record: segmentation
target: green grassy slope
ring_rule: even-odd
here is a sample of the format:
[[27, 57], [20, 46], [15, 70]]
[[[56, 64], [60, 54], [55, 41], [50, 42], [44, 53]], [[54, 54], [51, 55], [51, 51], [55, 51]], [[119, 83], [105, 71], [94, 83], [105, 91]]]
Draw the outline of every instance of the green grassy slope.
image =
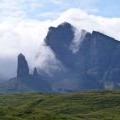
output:
[[120, 91], [105, 91], [103, 92], [85, 92], [81, 93], [63, 94], [41, 94], [39, 93], [23, 94], [6, 95], [2, 94], [0, 96], [0, 120], [120, 120]]

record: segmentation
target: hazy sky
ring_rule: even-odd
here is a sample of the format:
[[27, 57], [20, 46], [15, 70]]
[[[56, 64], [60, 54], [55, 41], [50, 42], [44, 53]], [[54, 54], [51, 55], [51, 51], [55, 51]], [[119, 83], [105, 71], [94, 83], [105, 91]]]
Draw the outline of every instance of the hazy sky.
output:
[[[0, 78], [4, 78], [5, 77], [9, 78], [15, 76], [16, 72], [17, 64], [17, 56], [20, 52], [24, 53], [29, 64], [31, 69], [35, 66], [40, 66], [40, 67], [48, 70], [48, 66], [47, 62], [55, 57], [52, 54], [50, 49], [44, 45], [44, 39], [47, 33], [49, 25], [50, 26], [56, 26], [61, 23], [65, 21], [69, 22], [75, 26], [79, 30], [83, 29], [87, 30], [91, 32], [94, 30], [97, 30], [104, 33], [109, 35], [119, 40], [120, 40], [120, 4], [120, 0], [0, 0]], [[54, 64], [56, 64], [56, 61], [54, 61]]]

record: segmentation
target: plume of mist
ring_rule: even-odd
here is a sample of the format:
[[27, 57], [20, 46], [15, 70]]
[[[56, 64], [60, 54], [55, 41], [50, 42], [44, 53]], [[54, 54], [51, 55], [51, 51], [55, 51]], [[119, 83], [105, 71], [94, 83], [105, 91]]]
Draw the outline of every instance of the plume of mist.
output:
[[70, 48], [74, 54], [75, 53], [78, 52], [78, 51], [80, 47], [81, 42], [83, 41], [85, 37], [88, 32], [82, 29], [82, 30], [75, 29], [74, 32], [75, 32], [75, 36], [70, 46]]

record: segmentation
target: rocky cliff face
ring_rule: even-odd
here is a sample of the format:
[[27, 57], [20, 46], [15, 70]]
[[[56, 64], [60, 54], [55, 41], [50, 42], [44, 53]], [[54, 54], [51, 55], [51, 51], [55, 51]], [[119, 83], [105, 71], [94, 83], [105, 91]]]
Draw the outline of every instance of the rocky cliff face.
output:
[[61, 61], [62, 61], [63, 65], [69, 67], [73, 67], [73, 63], [75, 62], [74, 59], [73, 55], [69, 47], [71, 43], [74, 38], [74, 33], [73, 29], [75, 29], [71, 26], [72, 25], [68, 23], [64, 23], [60, 25], [57, 28], [51, 27], [49, 29], [48, 35], [47, 35], [45, 40], [48, 46], [49, 45], [51, 47], [55, 54], [57, 58]]
[[[111, 88], [119, 88], [120, 82], [120, 76], [119, 78], [120, 70], [120, 42], [108, 36], [96, 31], [94, 31], [91, 33], [84, 31], [85, 32], [84, 37], [80, 37], [79, 39], [80, 43], [76, 52], [73, 52], [70, 48], [73, 41], [75, 37], [75, 34], [74, 27], [68, 23], [64, 23], [55, 28], [52, 27], [50, 28], [45, 40], [47, 45], [51, 47], [51, 48], [55, 54], [56, 58], [61, 61], [62, 64], [70, 71], [69, 74], [73, 74], [72, 79], [77, 81], [79, 85], [77, 89], [82, 90], [98, 89]], [[66, 77], [63, 79], [67, 79]]]

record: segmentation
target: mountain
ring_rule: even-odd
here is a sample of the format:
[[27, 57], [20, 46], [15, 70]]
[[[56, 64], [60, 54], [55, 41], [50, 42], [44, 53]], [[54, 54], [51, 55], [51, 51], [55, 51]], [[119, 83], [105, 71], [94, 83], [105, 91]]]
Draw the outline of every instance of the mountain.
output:
[[6, 82], [0, 84], [0, 92], [8, 92], [6, 93], [13, 92], [37, 92], [35, 91], [40, 92], [49, 92], [51, 91], [51, 87], [49, 83], [41, 78], [39, 74], [38, 75], [37, 70], [35, 67], [33, 74], [34, 75], [30, 75], [29, 73], [29, 69], [27, 61], [24, 55], [23, 54], [19, 54], [18, 57], [18, 62], [17, 73], [17, 77], [11, 79]]
[[[45, 39], [45, 44], [51, 49], [55, 56], [55, 59], [60, 62], [59, 69], [55, 71], [50, 70], [51, 74], [49, 75], [50, 74], [41, 73], [40, 69], [38, 67], [34, 69], [33, 74], [29, 74], [29, 67], [27, 63], [27, 61], [24, 55], [23, 54], [19, 54], [18, 56], [18, 60], [17, 77], [13, 78], [10, 80], [4, 83], [0, 84], [0, 91], [14, 92], [17, 91], [17, 92], [22, 91], [28, 91], [59, 92], [64, 92], [68, 91], [70, 92], [86, 90], [93, 90], [116, 89], [120, 89], [120, 41], [118, 41], [111, 37], [97, 31], [93, 31], [92, 33], [87, 32], [86, 30], [81, 30], [79, 33], [75, 27], [74, 27], [69, 23], [66, 22], [61, 24], [56, 27], [50, 27], [47, 35]], [[50, 63], [52, 67], [57, 67], [55, 66], [50, 61]]]
[[[60, 80], [57, 84], [57, 86], [61, 86], [57, 88], [62, 89], [72, 90], [73, 86], [75, 86], [75, 90], [90, 90], [109, 89], [119, 89], [120, 87], [120, 76], [119, 78], [120, 70], [120, 42], [102, 33], [95, 31], [91, 33], [88, 32], [84, 30], [82, 30], [80, 37], [78, 37], [79, 41], [81, 41], [77, 45], [77, 51], [74, 52], [75, 47], [74, 43], [75, 35], [75, 29], [71, 24], [67, 23], [63, 23], [57, 27], [50, 27], [47, 35], [45, 39], [46, 44], [52, 49], [56, 57], [62, 64], [66, 69], [68, 71], [64, 78]], [[62, 86], [67, 86], [70, 82], [71, 84], [69, 88], [65, 88]], [[74, 80], [74, 85], [73, 83]]]

